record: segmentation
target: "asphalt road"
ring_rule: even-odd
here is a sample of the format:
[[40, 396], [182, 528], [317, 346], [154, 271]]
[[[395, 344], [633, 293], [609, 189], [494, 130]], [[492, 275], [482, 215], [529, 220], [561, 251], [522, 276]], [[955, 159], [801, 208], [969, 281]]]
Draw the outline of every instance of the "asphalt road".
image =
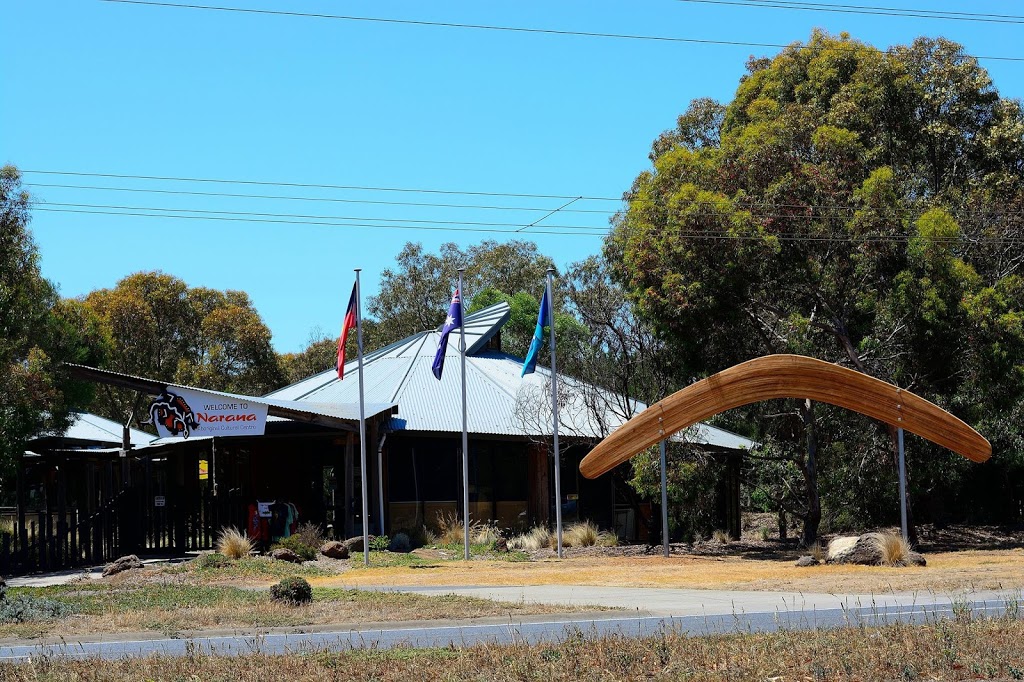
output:
[[[246, 632], [209, 634], [178, 638], [115, 639], [116, 635], [84, 641], [0, 646], [0, 660], [28, 660], [36, 657], [117, 658], [158, 654], [176, 656], [210, 653], [220, 655], [269, 654], [367, 648], [468, 646], [481, 643], [558, 642], [570, 637], [592, 638], [611, 635], [627, 637], [648, 636], [666, 632], [700, 634], [882, 625], [893, 623], [922, 623], [971, 615], [997, 616], [1017, 611], [1018, 599], [986, 593], [957, 598], [930, 595], [894, 595], [865, 599], [854, 595], [795, 595], [771, 593], [619, 588], [555, 587], [556, 595], [532, 588], [489, 588], [468, 586], [456, 588], [389, 588], [420, 593], [458, 593], [512, 600], [567, 602], [567, 596], [592, 604], [601, 602], [614, 607], [637, 599], [662, 613], [642, 610], [548, 616], [500, 621], [492, 618], [469, 621], [428, 622], [342, 629], [309, 628], [257, 634]], [[528, 599], [513, 599], [518, 591]], [[684, 613], [699, 607], [701, 613]]]

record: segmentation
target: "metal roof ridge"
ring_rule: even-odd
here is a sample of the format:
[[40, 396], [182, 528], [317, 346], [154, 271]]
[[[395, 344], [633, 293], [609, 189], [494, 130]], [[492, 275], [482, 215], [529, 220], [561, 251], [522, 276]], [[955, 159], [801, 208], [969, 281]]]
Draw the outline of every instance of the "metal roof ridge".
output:
[[419, 358], [419, 353], [427, 338], [433, 333], [428, 331], [420, 333], [420, 346], [411, 354], [405, 371], [401, 378], [397, 383], [390, 399], [393, 404], [396, 401], [397, 397], [412, 371]]

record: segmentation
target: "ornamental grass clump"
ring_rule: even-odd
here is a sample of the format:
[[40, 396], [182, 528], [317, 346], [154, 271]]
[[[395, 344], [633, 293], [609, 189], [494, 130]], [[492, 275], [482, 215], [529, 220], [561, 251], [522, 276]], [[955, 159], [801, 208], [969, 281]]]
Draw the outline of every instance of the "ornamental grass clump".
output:
[[511, 550], [532, 551], [536, 551], [550, 545], [552, 535], [547, 528], [540, 526], [536, 526], [524, 534], [511, 538], [508, 542], [508, 548]]
[[282, 601], [295, 605], [304, 604], [312, 601], [312, 590], [310, 585], [305, 579], [295, 576], [291, 576], [285, 578], [270, 588], [271, 598], [277, 601]]
[[236, 560], [246, 556], [252, 551], [253, 547], [252, 541], [243, 533], [237, 529], [232, 527], [226, 527], [221, 530], [216, 543], [217, 552], [225, 557]]
[[888, 532], [881, 533], [876, 541], [881, 555], [881, 561], [883, 565], [894, 566], [901, 566], [906, 565], [911, 549], [907, 541], [899, 534]]
[[587, 547], [596, 545], [598, 541], [599, 531], [595, 525], [588, 521], [572, 524], [563, 530], [563, 546], [570, 547]]

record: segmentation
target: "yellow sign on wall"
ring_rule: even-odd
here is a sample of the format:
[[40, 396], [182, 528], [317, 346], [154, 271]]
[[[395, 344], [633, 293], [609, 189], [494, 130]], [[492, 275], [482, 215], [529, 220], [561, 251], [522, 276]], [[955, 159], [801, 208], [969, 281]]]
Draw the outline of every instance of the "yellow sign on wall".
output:
[[204, 459], [200, 459], [198, 464], [199, 480], [208, 480], [209, 476], [209, 469], [208, 460]]

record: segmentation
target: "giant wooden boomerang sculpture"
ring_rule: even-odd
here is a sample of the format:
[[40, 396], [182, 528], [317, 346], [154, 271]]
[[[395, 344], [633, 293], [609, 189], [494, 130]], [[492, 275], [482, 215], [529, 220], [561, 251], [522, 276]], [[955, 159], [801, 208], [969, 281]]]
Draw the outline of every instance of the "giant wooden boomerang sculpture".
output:
[[830, 363], [799, 355], [770, 355], [739, 364], [691, 385], [652, 405], [631, 419], [595, 447], [580, 463], [580, 471], [587, 478], [595, 478], [669, 436], [698, 422], [726, 410], [759, 401], [781, 398], [801, 398], [828, 403], [853, 410], [916, 434], [945, 447], [975, 462], [985, 462], [991, 455], [991, 445], [983, 436], [955, 416], [921, 397], [868, 375]]

